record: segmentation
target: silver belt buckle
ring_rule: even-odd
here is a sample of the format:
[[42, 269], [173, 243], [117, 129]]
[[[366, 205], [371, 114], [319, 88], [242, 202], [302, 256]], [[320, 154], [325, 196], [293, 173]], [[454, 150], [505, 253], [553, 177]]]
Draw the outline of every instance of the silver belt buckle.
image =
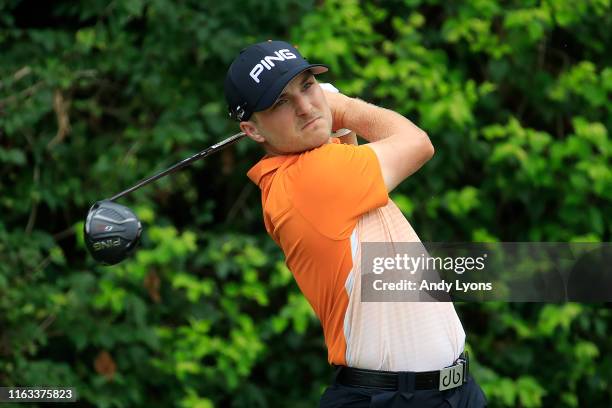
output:
[[465, 364], [462, 363], [440, 370], [439, 385], [439, 391], [443, 391], [449, 389], [456, 388], [464, 383], [464, 365]]

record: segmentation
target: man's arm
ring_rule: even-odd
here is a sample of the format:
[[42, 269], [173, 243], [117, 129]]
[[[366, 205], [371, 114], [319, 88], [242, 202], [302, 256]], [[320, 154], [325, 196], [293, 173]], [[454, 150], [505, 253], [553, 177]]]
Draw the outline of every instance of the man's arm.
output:
[[[355, 132], [348, 129], [342, 128], [334, 128], [339, 130], [336, 130], [332, 137], [338, 137], [341, 143], [346, 144], [354, 145], [358, 145], [357, 137]], [[334, 86], [330, 83], [319, 83], [319, 86], [324, 90], [326, 94], [329, 93], [339, 93], [340, 91]]]
[[407, 119], [393, 111], [370, 104], [358, 99], [348, 97], [342, 94], [326, 92], [326, 96], [332, 112], [334, 127], [349, 128], [370, 142], [368, 146], [375, 152], [379, 161], [383, 178], [388, 192], [392, 190], [407, 177], [414, 173], [434, 155], [434, 149], [426, 133]]

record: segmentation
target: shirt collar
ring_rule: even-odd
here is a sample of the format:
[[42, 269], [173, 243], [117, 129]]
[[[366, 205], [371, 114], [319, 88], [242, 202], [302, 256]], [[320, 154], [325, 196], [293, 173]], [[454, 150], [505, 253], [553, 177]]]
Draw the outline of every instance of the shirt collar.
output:
[[261, 187], [260, 183], [264, 176], [270, 173], [275, 171], [284, 163], [288, 160], [292, 158], [297, 158], [297, 155], [266, 155], [256, 164], [247, 172], [247, 176], [257, 185]]
[[[293, 163], [298, 159], [301, 153], [300, 154], [278, 155], [266, 155], [247, 172], [247, 176], [257, 185], [261, 188], [261, 182], [264, 177], [271, 172], [275, 171], [285, 163]], [[341, 143], [338, 138], [331, 138], [331, 143]]]

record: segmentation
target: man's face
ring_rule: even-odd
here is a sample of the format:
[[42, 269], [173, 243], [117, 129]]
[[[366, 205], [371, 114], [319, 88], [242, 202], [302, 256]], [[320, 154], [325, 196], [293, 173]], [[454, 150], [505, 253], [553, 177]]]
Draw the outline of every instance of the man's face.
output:
[[273, 105], [266, 110], [255, 113], [250, 121], [241, 122], [240, 127], [249, 137], [263, 144], [269, 154], [288, 154], [302, 152], [329, 143], [332, 129], [332, 115], [324, 94], [313, 75], [309, 71], [305, 71], [289, 82]]

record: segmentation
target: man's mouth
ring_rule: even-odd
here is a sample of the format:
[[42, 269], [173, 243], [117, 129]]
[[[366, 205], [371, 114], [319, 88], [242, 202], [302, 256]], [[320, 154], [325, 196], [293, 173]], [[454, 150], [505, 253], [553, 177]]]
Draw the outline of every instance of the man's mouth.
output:
[[320, 119], [320, 117], [316, 117], [312, 119], [305, 123], [306, 124], [302, 127], [302, 131], [303, 130], [308, 127], [319, 119]]

